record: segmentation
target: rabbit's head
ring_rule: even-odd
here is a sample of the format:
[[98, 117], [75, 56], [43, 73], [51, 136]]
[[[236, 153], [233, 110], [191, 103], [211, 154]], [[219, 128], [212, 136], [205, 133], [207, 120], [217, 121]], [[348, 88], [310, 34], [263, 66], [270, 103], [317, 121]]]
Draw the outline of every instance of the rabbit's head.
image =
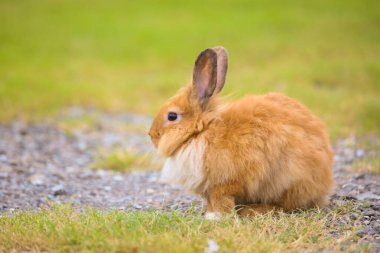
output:
[[224, 85], [227, 68], [227, 63], [228, 59], [226, 50], [222, 47], [215, 47], [206, 49], [200, 53], [195, 62], [193, 73], [192, 82], [183, 88], [165, 104], [161, 108], [156, 116], [150, 129], [149, 134], [154, 145], [162, 156], [170, 156], [174, 154], [176, 150], [192, 137], [207, 129], [208, 124], [216, 118], [219, 104], [216, 96], [222, 89]]

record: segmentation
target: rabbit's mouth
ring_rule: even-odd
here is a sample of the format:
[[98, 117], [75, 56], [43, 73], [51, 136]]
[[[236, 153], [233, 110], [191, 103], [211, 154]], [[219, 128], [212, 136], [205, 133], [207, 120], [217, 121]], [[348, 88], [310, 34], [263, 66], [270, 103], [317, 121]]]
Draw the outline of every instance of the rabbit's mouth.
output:
[[158, 147], [157, 147], [159, 154], [164, 156], [165, 157], [170, 157], [174, 155], [177, 151], [179, 149], [190, 139], [193, 134], [191, 133], [193, 132], [184, 131], [184, 129], [170, 129], [172, 130], [168, 131], [159, 138], [158, 143]]

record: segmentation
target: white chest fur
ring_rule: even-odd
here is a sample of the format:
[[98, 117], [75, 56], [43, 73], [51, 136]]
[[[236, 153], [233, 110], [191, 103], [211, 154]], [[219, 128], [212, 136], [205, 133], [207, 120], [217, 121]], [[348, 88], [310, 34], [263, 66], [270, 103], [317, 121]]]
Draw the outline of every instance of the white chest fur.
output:
[[177, 151], [175, 155], [166, 159], [161, 175], [161, 181], [167, 183], [176, 184], [180, 185], [188, 191], [192, 191], [199, 187], [202, 182], [204, 178], [203, 169], [203, 158], [206, 146], [205, 140], [202, 138], [192, 139], [189, 144]]

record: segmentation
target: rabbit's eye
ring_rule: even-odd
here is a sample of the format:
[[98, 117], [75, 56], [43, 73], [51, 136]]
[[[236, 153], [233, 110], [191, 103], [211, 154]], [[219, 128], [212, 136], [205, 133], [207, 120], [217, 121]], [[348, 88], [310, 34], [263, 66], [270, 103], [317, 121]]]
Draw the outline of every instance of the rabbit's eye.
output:
[[173, 121], [177, 120], [178, 116], [177, 113], [173, 112], [169, 112], [167, 117], [169, 121]]

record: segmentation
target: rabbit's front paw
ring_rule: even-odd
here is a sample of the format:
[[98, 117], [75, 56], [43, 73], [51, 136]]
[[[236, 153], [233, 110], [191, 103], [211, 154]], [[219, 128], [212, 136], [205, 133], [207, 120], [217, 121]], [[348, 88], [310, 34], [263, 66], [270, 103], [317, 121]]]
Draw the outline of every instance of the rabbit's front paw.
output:
[[217, 220], [221, 219], [222, 216], [221, 213], [217, 212], [206, 212], [205, 217], [206, 220]]

